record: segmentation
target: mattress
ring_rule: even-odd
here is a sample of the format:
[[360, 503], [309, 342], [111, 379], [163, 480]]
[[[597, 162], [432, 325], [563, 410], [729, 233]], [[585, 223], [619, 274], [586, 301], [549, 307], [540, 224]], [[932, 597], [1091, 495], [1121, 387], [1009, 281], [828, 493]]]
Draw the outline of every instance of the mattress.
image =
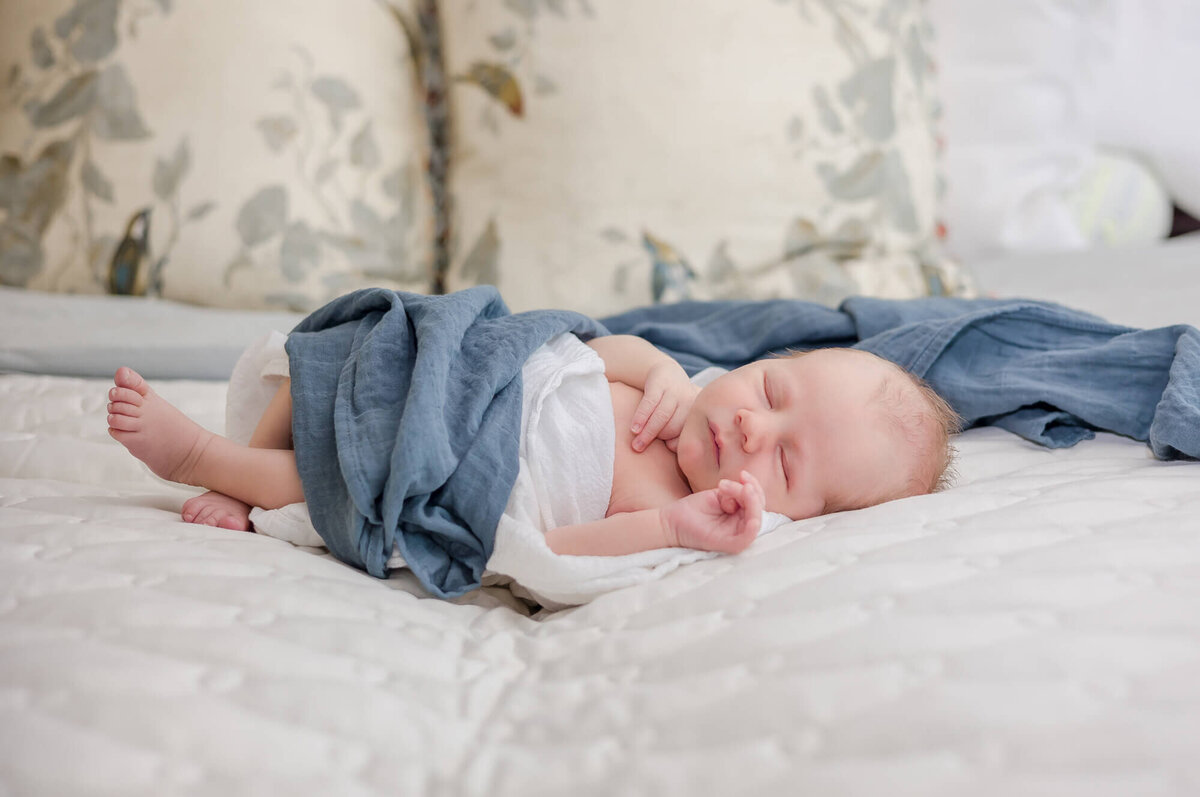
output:
[[[1200, 464], [1154, 461], [1143, 444], [1105, 434], [1071, 449], [1048, 451], [992, 428], [961, 436], [958, 486], [946, 492], [785, 525], [738, 556], [701, 561], [569, 611], [543, 612], [495, 587], [451, 603], [427, 598], [411, 576], [378, 581], [322, 553], [261, 536], [181, 523], [177, 511], [192, 491], [155, 479], [104, 432], [104, 379], [12, 373], [0, 379], [0, 795], [508, 794], [1185, 795], [1200, 788]], [[161, 378], [154, 387], [210, 429], [223, 424], [224, 382]], [[1104, 269], [1137, 268], [1144, 285], [1175, 302], [1182, 286], [1152, 280], [1154, 252], [1118, 253]]]
[[1184, 323], [1200, 326], [1200, 283], [1197, 272], [1200, 267], [1200, 233], [1193, 233], [1150, 245], [1141, 245], [1122, 248], [1052, 253], [1006, 255], [971, 264], [971, 269], [990, 295], [1017, 296], [1058, 302], [1075, 308], [1093, 312], [1115, 323], [1138, 327], [1155, 327], [1171, 323]]

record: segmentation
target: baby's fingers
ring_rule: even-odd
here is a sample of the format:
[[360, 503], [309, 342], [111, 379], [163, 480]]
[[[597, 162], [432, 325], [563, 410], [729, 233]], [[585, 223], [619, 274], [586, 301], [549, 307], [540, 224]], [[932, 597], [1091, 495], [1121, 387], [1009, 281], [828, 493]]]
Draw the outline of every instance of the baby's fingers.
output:
[[743, 505], [741, 498], [744, 489], [741, 483], [726, 479], [721, 479], [718, 485], [717, 497], [722, 512], [728, 515], [736, 514]]
[[648, 393], [639, 404], [635, 412], [631, 426], [631, 430], [635, 435], [632, 445], [635, 450], [641, 451], [651, 442], [658, 437], [660, 433], [674, 414], [675, 406], [666, 396], [660, 394], [652, 398]]
[[744, 511], [741, 524], [739, 526], [739, 534], [745, 533], [756, 534], [762, 523], [762, 515], [765, 509], [765, 492], [761, 485], [755, 477], [747, 471], [741, 471], [742, 484], [741, 503]]
[[661, 439], [668, 440], [676, 439], [681, 434], [686, 418], [687, 412], [677, 403], [675, 403], [672, 415], [659, 431], [657, 436]]
[[753, 474], [743, 469], [740, 473], [740, 483], [750, 492], [754, 493], [757, 497], [759, 502], [765, 507], [765, 491], [758, 479]]

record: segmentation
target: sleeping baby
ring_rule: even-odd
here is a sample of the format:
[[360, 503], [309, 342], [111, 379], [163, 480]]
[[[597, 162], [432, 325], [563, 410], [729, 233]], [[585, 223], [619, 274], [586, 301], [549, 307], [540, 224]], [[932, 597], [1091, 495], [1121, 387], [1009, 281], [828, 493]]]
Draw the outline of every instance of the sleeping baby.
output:
[[[556, 554], [615, 556], [665, 548], [688, 548], [724, 553], [741, 552], [755, 539], [766, 511], [801, 519], [936, 491], [944, 484], [952, 456], [951, 437], [958, 429], [958, 417], [931, 388], [889, 361], [855, 349], [822, 349], [754, 362], [716, 376], [701, 387], [674, 360], [640, 337], [613, 334], [585, 342], [564, 332], [538, 348], [526, 363], [522, 434], [534, 423], [586, 445], [606, 445], [612, 451], [596, 454], [603, 477], [599, 495], [571, 500], [572, 511], [536, 510], [538, 483], [528, 486], [547, 546]], [[208, 432], [163, 399], [132, 369], [120, 368], [109, 392], [108, 432], [161, 478], [210, 490], [184, 503], [183, 520], [234, 529], [249, 530], [251, 507], [274, 509], [306, 500], [292, 445], [292, 406], [289, 380], [283, 378], [245, 443]], [[554, 418], [544, 395], [567, 382], [577, 392], [560, 394], [567, 407]], [[518, 488], [530, 479], [517, 479], [505, 517], [518, 512]], [[522, 474], [526, 476], [526, 449], [522, 443]], [[612, 417], [610, 427], [597, 416]]]

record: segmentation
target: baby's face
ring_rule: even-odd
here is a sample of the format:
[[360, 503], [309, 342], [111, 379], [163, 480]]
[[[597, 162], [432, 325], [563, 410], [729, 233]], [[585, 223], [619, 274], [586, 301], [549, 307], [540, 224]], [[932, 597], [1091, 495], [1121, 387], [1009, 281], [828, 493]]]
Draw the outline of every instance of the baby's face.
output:
[[765, 489], [767, 510], [798, 519], [815, 516], [866, 496], [903, 494], [916, 457], [888, 418], [879, 395], [888, 381], [902, 378], [889, 363], [863, 352], [833, 350], [813, 352], [798, 358], [773, 359], [753, 363], [719, 377], [703, 389], [695, 400], [678, 440], [677, 460], [693, 491], [713, 488], [721, 478], [737, 479], [741, 470], [752, 472]]

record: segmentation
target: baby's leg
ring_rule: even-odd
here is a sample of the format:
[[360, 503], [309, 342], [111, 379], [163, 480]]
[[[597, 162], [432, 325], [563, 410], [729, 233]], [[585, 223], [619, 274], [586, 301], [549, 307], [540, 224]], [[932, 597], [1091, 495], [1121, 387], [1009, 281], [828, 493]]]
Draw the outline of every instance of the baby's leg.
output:
[[[249, 517], [251, 506], [245, 502], [211, 490], [184, 502], [180, 515], [184, 521], [249, 532], [251, 528]], [[285, 379], [261, 417], [249, 441], [249, 446], [254, 448], [291, 449], [291, 414], [290, 381]]]
[[247, 503], [269, 509], [305, 500], [292, 450], [257, 449], [240, 445], [205, 430], [155, 393], [135, 371], [123, 367], [114, 375], [115, 387], [111, 390], [108, 420], [110, 434], [161, 478], [207, 488]]
[[292, 408], [290, 389], [290, 379], [285, 379], [268, 405], [255, 428], [248, 443], [249, 447], [276, 449], [292, 449], [292, 432], [291, 428]]

